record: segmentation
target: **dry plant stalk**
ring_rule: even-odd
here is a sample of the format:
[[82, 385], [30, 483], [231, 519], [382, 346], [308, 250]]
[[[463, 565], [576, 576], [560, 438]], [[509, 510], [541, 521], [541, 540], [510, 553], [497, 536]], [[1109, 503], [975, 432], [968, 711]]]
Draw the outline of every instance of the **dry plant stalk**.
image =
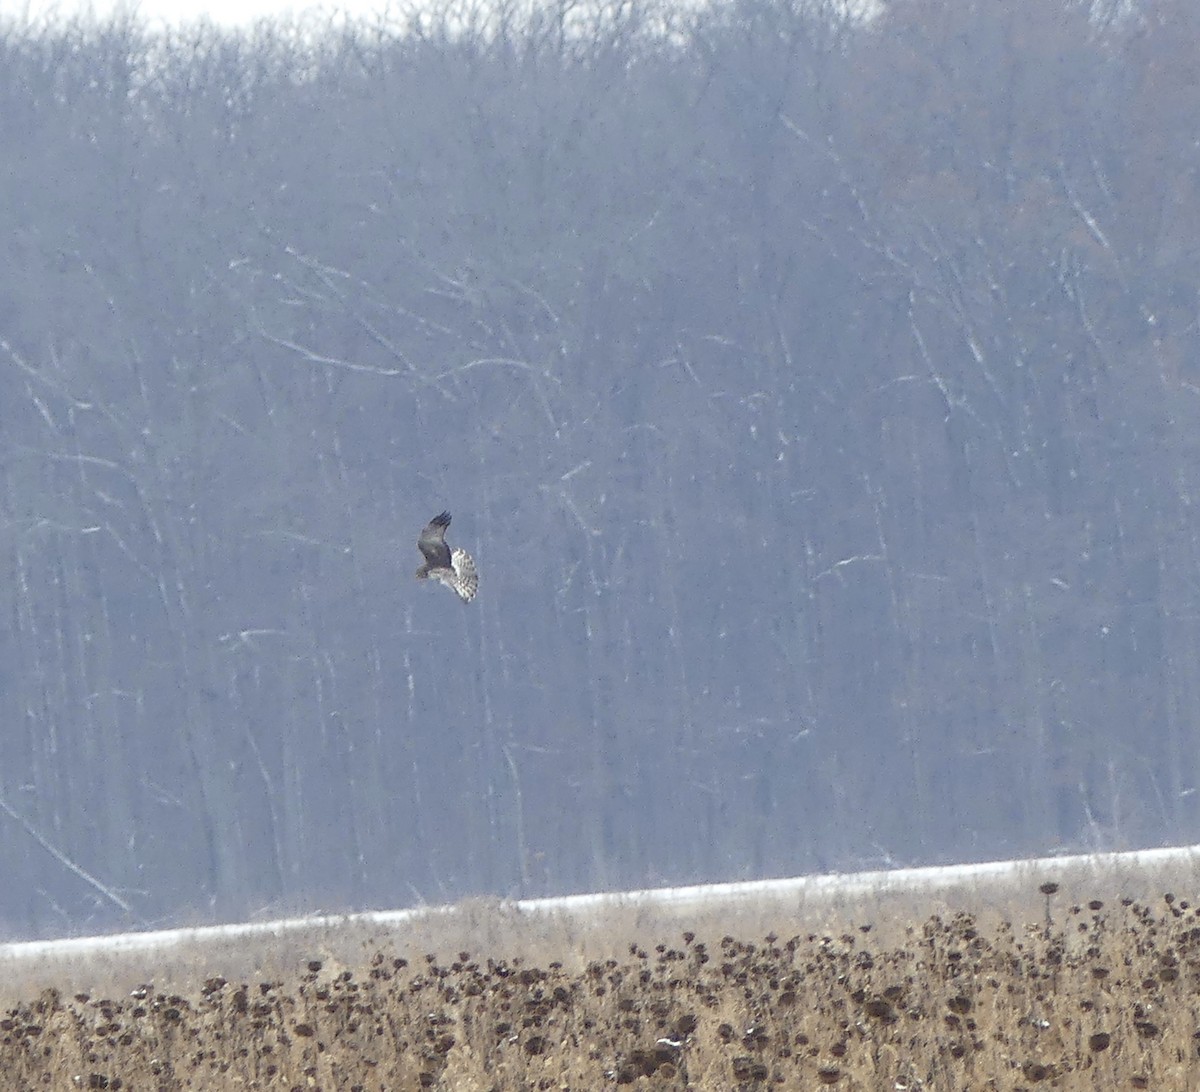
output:
[[147, 984], [116, 1000], [45, 989], [38, 998], [10, 1007], [0, 1025], [0, 1069], [11, 1089], [292, 1089], [489, 1092], [493, 1090], [593, 1090], [611, 1085], [723, 1092], [733, 1089], [978, 1090], [1200, 1088], [1200, 919], [1196, 910], [1168, 894], [1157, 911], [1128, 899], [1110, 908], [1097, 900], [1063, 909], [1058, 922], [984, 927], [969, 913], [935, 917], [907, 929], [904, 943], [877, 946], [870, 927], [833, 935], [701, 940], [689, 931], [651, 948], [634, 941], [621, 959], [594, 960], [578, 968], [467, 952], [409, 962], [374, 943], [358, 969], [313, 959], [289, 977], [241, 983], [216, 975], [174, 993]]

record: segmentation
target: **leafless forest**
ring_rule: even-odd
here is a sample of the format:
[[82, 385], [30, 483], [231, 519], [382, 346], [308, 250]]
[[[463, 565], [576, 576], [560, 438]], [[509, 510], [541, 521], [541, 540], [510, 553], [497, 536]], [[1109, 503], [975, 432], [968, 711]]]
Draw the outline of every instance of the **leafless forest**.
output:
[[[1200, 515], [1200, 142], [1200, 9], [1190, 0], [897, 0], [865, 22], [822, 0], [734, 0], [695, 7], [588, 0], [481, 7], [466, 1], [417, 17], [308, 33], [277, 24], [240, 37], [204, 28], [154, 35], [131, 19], [98, 25], [6, 24], [0, 42], [0, 927], [11, 936], [452, 900], [473, 893], [525, 895], [1200, 840]], [[474, 604], [414, 581], [417, 530], [444, 507], [481, 570]]]

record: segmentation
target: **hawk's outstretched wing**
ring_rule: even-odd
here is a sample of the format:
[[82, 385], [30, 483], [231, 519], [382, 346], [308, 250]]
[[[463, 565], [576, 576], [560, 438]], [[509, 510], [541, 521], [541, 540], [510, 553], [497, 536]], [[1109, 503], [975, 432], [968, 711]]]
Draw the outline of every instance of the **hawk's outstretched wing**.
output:
[[444, 511], [432, 519], [422, 532], [418, 540], [418, 547], [429, 567], [449, 567], [451, 563], [451, 553], [445, 542], [446, 531], [451, 521], [450, 512]]
[[478, 576], [474, 561], [466, 551], [459, 548], [451, 550], [445, 542], [445, 534], [451, 520], [449, 512], [443, 512], [430, 521], [418, 539], [418, 547], [426, 561], [416, 573], [417, 579], [435, 579], [454, 590], [464, 602], [469, 602], [475, 597], [478, 586]]

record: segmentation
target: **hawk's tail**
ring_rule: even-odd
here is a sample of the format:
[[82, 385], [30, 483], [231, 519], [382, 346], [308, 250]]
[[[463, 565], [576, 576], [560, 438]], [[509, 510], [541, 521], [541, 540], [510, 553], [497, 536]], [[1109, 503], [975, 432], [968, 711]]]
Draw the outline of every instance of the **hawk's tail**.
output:
[[476, 567], [473, 559], [466, 551], [460, 548], [454, 548], [451, 553], [451, 564], [455, 574], [454, 589], [464, 602], [469, 602], [476, 596], [478, 585], [478, 577]]

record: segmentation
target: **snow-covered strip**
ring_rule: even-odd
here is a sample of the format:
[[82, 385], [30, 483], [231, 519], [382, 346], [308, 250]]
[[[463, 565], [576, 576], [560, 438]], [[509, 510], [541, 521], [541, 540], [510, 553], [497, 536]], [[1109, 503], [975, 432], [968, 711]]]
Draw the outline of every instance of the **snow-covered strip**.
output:
[[1200, 845], [1112, 853], [1026, 859], [946, 866], [935, 866], [693, 886], [614, 893], [587, 894], [519, 901], [516, 905], [520, 910], [534, 912], [573, 912], [600, 909], [638, 901], [683, 909], [735, 906], [740, 902], [766, 899], [839, 897], [898, 892], [927, 893], [938, 890], [966, 886], [986, 881], [1007, 881], [1035, 875], [1043, 880], [1056, 874], [1083, 869], [1098, 874], [1128, 870], [1158, 869], [1200, 864]]
[[[987, 882], [1014, 881], [1035, 877], [1044, 882], [1059, 874], [1079, 871], [1097, 874], [1188, 867], [1200, 865], [1200, 845], [1115, 853], [1082, 855], [799, 877], [795, 878], [710, 884], [610, 893], [592, 893], [504, 902], [508, 910], [533, 915], [569, 915], [635, 905], [672, 911], [735, 909], [739, 904], [766, 900], [838, 898], [911, 892], [925, 894]], [[0, 963], [103, 953], [109, 955], [135, 952], [164, 951], [184, 945], [279, 937], [299, 931], [316, 931], [354, 925], [387, 929], [455, 912], [455, 906], [289, 918], [266, 922], [242, 923], [40, 941], [0, 944]]]

